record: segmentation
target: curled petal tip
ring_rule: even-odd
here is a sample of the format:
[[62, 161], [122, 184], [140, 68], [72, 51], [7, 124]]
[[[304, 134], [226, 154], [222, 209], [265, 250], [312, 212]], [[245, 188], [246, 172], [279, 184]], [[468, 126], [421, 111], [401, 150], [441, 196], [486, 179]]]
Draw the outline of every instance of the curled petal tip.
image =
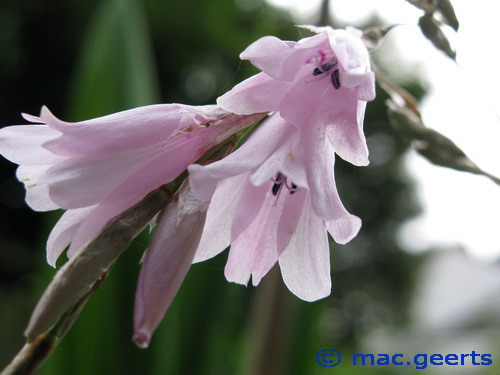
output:
[[54, 117], [54, 116], [50, 110], [49, 110], [47, 106], [43, 105], [45, 106], [42, 106], [40, 114], [40, 118], [49, 117]]
[[352, 215], [346, 215], [346, 216], [326, 224], [328, 230], [334, 239], [337, 243], [342, 245], [346, 244], [352, 240], [358, 233], [361, 228], [362, 223], [360, 218], [356, 216]]
[[139, 331], [134, 334], [133, 339], [134, 343], [140, 348], [142, 349], [146, 349], [149, 345], [151, 337], [151, 336], [146, 333], [142, 331]]
[[39, 117], [35, 116], [25, 113], [21, 113], [21, 116], [26, 120], [33, 123], [43, 123], [43, 120]]

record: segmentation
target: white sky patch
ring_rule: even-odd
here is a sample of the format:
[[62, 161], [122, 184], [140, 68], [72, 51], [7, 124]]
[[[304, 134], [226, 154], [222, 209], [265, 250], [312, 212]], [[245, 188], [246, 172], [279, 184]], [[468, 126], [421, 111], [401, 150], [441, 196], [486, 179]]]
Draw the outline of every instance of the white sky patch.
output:
[[267, 0], [268, 3], [281, 8], [285, 9], [291, 13], [295, 19], [303, 21], [308, 21], [317, 14], [322, 0]]
[[[402, 0], [333, 0], [331, 12], [337, 19], [356, 25], [370, 17], [375, 12], [390, 24], [404, 24], [389, 33], [387, 39], [376, 52], [387, 62], [385, 69], [390, 71], [390, 58], [396, 54], [401, 65], [390, 75], [397, 76], [417, 72], [429, 89], [428, 95], [422, 104], [422, 114], [426, 125], [437, 130], [452, 139], [479, 167], [500, 177], [500, 45], [498, 41], [498, 15], [500, 11], [500, 2], [496, 0], [485, 0], [478, 2], [459, 0], [452, 1], [460, 23], [460, 30], [456, 35], [451, 29], [447, 32], [457, 53], [458, 65], [434, 48], [423, 36], [416, 25], [423, 12]], [[406, 248], [417, 251], [433, 246], [463, 245], [469, 253], [481, 259], [492, 260], [500, 257], [500, 187], [485, 178], [434, 166], [414, 152], [409, 152], [407, 159], [407, 169], [416, 182], [418, 192], [424, 213], [403, 227], [400, 238]], [[276, 5], [286, 4], [299, 21], [308, 22], [319, 8], [321, 1], [285, 0], [267, 0]]]

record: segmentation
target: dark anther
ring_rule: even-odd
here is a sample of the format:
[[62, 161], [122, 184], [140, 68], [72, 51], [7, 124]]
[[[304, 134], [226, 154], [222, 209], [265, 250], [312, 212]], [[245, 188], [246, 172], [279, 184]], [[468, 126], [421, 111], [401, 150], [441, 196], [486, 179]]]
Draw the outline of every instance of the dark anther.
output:
[[292, 183], [291, 186], [290, 193], [291, 195], [295, 194], [298, 190], [298, 188], [296, 184]]
[[335, 89], [339, 89], [341, 86], [340, 78], [340, 74], [339, 69], [335, 69], [331, 75], [331, 80], [333, 85]]
[[283, 175], [279, 172], [278, 172], [275, 179], [274, 180], [275, 182], [272, 187], [272, 194], [275, 196], [277, 196], [283, 185], [284, 181]]
[[313, 76], [317, 76], [324, 73], [323, 72], [323, 71], [320, 70], [320, 68], [316, 67], [313, 72]]

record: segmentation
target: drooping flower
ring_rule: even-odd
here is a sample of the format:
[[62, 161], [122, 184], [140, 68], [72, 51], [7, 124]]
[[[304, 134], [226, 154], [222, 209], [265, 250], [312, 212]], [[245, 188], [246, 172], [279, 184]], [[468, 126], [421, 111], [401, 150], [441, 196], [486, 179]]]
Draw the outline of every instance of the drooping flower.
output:
[[[243, 82], [218, 99], [219, 106], [195, 107], [173, 104], [143, 107], [83, 122], [69, 123], [56, 119], [45, 107], [39, 117], [24, 115], [27, 120], [39, 124], [10, 127], [0, 130], [0, 153], [20, 165], [16, 176], [26, 184], [28, 202], [33, 209], [43, 211], [62, 208], [67, 210], [53, 230], [47, 243], [49, 264], [54, 265], [59, 255], [70, 244], [68, 265], [86, 255], [82, 248], [100, 232], [108, 222], [138, 202], [150, 192], [174, 179], [208, 150], [239, 130], [257, 121], [267, 112], [274, 112], [240, 149], [224, 159], [206, 166], [193, 165], [189, 167], [191, 198], [179, 197], [163, 213], [141, 272], [136, 298], [134, 341], [140, 346], [147, 346], [152, 334], [175, 295], [192, 261], [204, 261], [232, 245], [224, 274], [230, 282], [257, 285], [274, 264], [279, 263], [284, 281], [291, 291], [304, 300], [313, 301], [327, 296], [331, 289], [329, 253], [327, 231], [340, 244], [350, 241], [360, 229], [360, 219], [348, 213], [340, 200], [335, 184], [333, 168], [335, 153], [358, 166], [368, 164], [368, 152], [362, 128], [366, 101], [374, 99], [374, 76], [371, 71], [368, 53], [356, 31], [313, 28], [317, 35], [293, 43], [266, 36], [248, 47], [241, 56], [264, 71]], [[75, 300], [59, 305], [57, 291], [71, 292], [73, 288], [63, 288], [66, 281], [56, 277], [44, 296], [37, 307], [28, 328], [30, 340], [46, 331]]]
[[374, 74], [371, 70], [369, 54], [361, 39], [361, 32], [355, 29], [335, 30], [329, 27], [306, 27], [319, 34], [297, 41], [284, 41], [272, 36], [263, 37], [252, 44], [239, 56], [243, 59], [249, 60], [262, 72], [238, 84], [230, 91], [218, 98], [217, 103], [223, 108], [234, 113], [242, 114], [277, 111], [281, 117], [304, 132], [309, 132], [311, 128], [321, 129], [321, 136], [326, 136], [337, 154], [344, 159], [356, 165], [368, 165], [368, 151], [363, 131], [363, 119], [367, 101], [373, 100], [375, 96]]
[[53, 266], [64, 249], [71, 243], [68, 254], [70, 258], [84, 245], [98, 233], [108, 221], [136, 203], [153, 190], [173, 180], [208, 150], [237, 131], [253, 123], [263, 115], [240, 116], [229, 113], [214, 105], [197, 107], [175, 104], [167, 104], [141, 107], [86, 121], [72, 123], [64, 122], [56, 118], [44, 107], [39, 117], [24, 115], [27, 120], [37, 124], [6, 127], [0, 130], [0, 151], [4, 157], [20, 165], [16, 176], [24, 183], [27, 190], [27, 202], [34, 210], [45, 211], [61, 208], [67, 210], [53, 229], [47, 243], [47, 261]]
[[315, 127], [308, 132], [300, 131], [276, 113], [264, 122], [241, 148], [222, 160], [206, 166], [194, 165], [189, 167], [190, 183], [194, 195], [205, 201], [211, 200], [204, 231], [194, 261], [198, 262], [213, 257], [231, 245], [230, 253], [225, 270], [226, 278], [230, 281], [246, 285], [251, 277], [253, 285], [257, 285], [275, 263], [279, 262], [283, 279], [290, 290], [304, 300], [313, 301], [329, 295], [331, 289], [329, 251], [327, 231], [331, 234], [335, 241], [342, 244], [351, 240], [358, 232], [361, 224], [360, 219], [348, 213], [339, 198], [334, 179], [334, 151], [328, 140], [319, 138]]

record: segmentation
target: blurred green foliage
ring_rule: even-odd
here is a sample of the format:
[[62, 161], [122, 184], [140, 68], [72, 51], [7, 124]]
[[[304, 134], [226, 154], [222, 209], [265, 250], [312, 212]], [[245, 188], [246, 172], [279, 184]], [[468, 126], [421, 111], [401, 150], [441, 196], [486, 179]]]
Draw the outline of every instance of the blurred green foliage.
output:
[[[408, 145], [391, 134], [383, 107], [384, 97], [379, 93], [379, 100], [369, 105], [365, 125], [372, 154], [372, 166], [358, 169], [339, 161], [336, 169], [339, 190], [349, 210], [364, 219], [362, 233], [346, 247], [332, 246], [333, 295], [316, 303], [301, 302], [286, 290], [276, 269], [256, 288], [227, 284], [223, 275], [226, 253], [193, 267], [148, 350], [137, 349], [131, 341], [133, 300], [140, 258], [148, 243], [148, 233], [143, 233], [112, 269], [108, 279], [84, 309], [78, 321], [42, 370], [41, 375], [92, 374], [243, 374], [323, 374], [326, 370], [313, 361], [317, 351], [330, 346], [350, 352], [356, 350], [367, 331], [384, 325], [403, 326], [405, 321], [405, 305], [410, 296], [415, 259], [401, 251], [395, 242], [395, 231], [401, 222], [417, 211], [407, 179], [400, 169], [402, 153]], [[71, 2], [53, 1], [5, 1], [0, 6], [1, 29], [6, 31], [1, 42], [7, 49], [0, 62], [4, 88], [0, 92], [2, 119], [5, 123], [16, 123], [12, 111], [37, 112], [41, 104], [48, 104], [57, 115], [69, 120], [81, 120], [141, 105], [159, 102], [179, 102], [189, 104], [212, 103], [216, 97], [256, 71], [249, 63], [239, 61], [238, 55], [246, 46], [261, 36], [271, 35], [294, 40], [301, 36], [289, 16], [259, 0], [187, 0], [181, 1], [127, 0], [75, 1]], [[19, 244], [15, 241], [23, 235], [2, 233], [2, 260], [18, 245], [22, 259], [12, 260], [10, 264], [20, 264], [15, 277], [2, 283], [0, 293], [8, 307], [2, 315], [6, 335], [1, 337], [0, 367], [4, 365], [23, 342], [20, 334], [29, 315], [29, 310], [55, 271], [44, 265], [43, 244], [56, 215], [46, 215], [47, 223], [41, 231], [35, 218], [18, 205], [20, 220], [10, 211], [2, 215], [11, 227], [21, 227], [29, 239]], [[354, 375], [367, 369], [345, 368], [341, 372]], [[22, 303], [15, 298], [20, 293], [26, 293]], [[12, 179], [13, 168], [9, 165], [6, 174]]]

